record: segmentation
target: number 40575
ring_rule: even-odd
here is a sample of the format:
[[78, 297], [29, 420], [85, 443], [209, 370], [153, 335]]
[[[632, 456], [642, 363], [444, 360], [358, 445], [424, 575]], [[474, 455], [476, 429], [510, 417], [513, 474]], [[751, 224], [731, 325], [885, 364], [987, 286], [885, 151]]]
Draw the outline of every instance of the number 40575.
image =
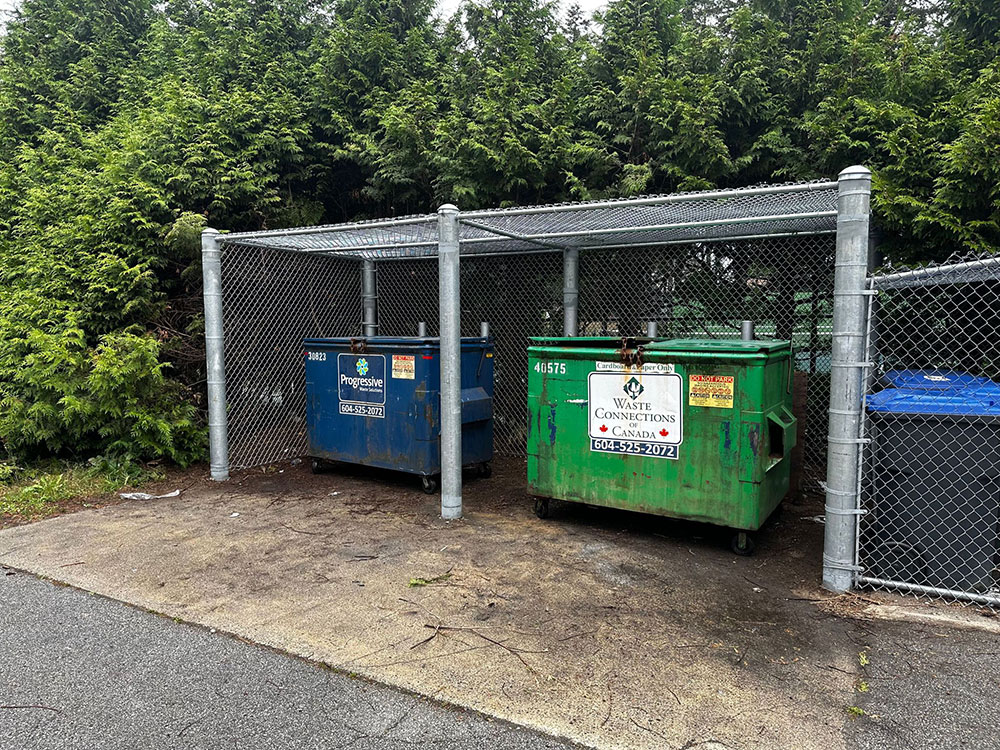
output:
[[562, 362], [535, 362], [534, 371], [544, 374], [566, 374], [566, 365]]

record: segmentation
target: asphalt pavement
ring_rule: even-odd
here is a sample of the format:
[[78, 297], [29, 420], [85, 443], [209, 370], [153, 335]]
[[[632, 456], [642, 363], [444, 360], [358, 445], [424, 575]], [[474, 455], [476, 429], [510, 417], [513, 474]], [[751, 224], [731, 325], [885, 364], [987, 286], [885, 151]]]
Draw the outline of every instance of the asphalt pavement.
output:
[[389, 750], [420, 747], [504, 750], [537, 750], [576, 747], [569, 743], [326, 669], [322, 666], [67, 587], [58, 586], [26, 574], [0, 569], [0, 750], [183, 748], [254, 750], [351, 748]]
[[856, 632], [860, 677], [857, 683], [856, 704], [847, 725], [848, 747], [858, 750], [957, 750], [1000, 750], [1000, 636], [980, 630], [905, 622], [860, 623]]

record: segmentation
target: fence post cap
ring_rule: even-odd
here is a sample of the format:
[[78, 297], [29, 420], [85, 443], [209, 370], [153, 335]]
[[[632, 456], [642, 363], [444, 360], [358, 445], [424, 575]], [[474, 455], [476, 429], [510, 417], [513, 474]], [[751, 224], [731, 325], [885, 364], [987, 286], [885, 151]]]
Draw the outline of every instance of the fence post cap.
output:
[[458, 207], [453, 204], [448, 203], [441, 205], [438, 209], [438, 214], [452, 213], [456, 213], [459, 211]]
[[201, 243], [203, 252], [217, 249], [219, 244], [219, 238], [221, 234], [219, 231], [213, 228], [206, 228], [202, 230], [201, 237]]
[[855, 165], [843, 169], [839, 174], [839, 179], [843, 180], [846, 179], [870, 178], [872, 173], [870, 169], [862, 165]]

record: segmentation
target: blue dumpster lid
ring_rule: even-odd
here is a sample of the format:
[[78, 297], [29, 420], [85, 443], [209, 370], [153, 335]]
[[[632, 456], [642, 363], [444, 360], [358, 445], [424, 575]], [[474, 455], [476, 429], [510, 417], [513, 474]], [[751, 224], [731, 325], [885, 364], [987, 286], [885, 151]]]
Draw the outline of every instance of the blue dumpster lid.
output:
[[961, 389], [941, 390], [927, 390], [912, 388], [900, 388], [886, 389], [867, 398], [868, 411], [884, 413], [963, 416], [1000, 416], [1000, 384], [989, 382], [989, 383]]
[[930, 391], [953, 390], [979, 385], [988, 385], [993, 382], [988, 378], [956, 371], [936, 369], [901, 369], [886, 372], [883, 377], [886, 382], [896, 388], [905, 388]]

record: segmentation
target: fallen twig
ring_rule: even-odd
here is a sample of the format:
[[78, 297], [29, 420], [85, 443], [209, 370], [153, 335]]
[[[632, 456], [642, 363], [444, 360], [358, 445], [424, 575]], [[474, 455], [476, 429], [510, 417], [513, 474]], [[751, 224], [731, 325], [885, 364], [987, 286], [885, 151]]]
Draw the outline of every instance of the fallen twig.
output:
[[608, 692], [608, 703], [606, 715], [600, 725], [603, 728], [610, 718], [612, 709], [612, 696], [611, 681], [609, 680], [607, 684]]
[[668, 686], [664, 685], [663, 687], [674, 697], [677, 702], [680, 707], [682, 704], [679, 698], [675, 692]]
[[61, 710], [53, 707], [37, 704], [29, 704], [27, 705], [0, 705], [0, 709], [37, 709], [46, 710], [62, 714]]
[[314, 532], [306, 531], [294, 528], [284, 523], [280, 522], [279, 521], [279, 525], [283, 527], [296, 533], [310, 535], [324, 535], [319, 532]]
[[419, 646], [424, 644], [432, 640], [440, 633], [441, 626], [439, 625], [435, 627], [434, 631], [431, 635], [424, 639], [410, 646], [410, 650], [412, 650]]
[[534, 669], [520, 654], [536, 654], [547, 653], [547, 649], [539, 650], [529, 650], [512, 647], [483, 634], [476, 629], [471, 627], [451, 626], [425, 624], [425, 627], [439, 630], [468, 632], [481, 638], [505, 650], [517, 658], [529, 671], [534, 672]]
[[668, 742], [669, 742], [669, 738], [657, 731], [651, 728], [638, 723], [634, 718], [630, 717], [630, 721], [636, 726], [655, 735]]
[[594, 629], [596, 630], [582, 632], [574, 634], [562, 638], [556, 639], [560, 642], [565, 641], [579, 637], [596, 633], [598, 632], [598, 629]]

